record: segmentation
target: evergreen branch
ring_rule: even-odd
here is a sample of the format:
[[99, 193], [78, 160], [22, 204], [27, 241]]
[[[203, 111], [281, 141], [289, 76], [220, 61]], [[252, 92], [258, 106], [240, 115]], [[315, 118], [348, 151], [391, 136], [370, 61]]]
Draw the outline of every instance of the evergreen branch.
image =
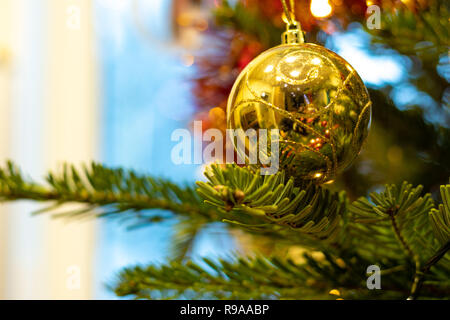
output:
[[[337, 299], [329, 293], [337, 290], [339, 297], [355, 299], [382, 298], [400, 299], [409, 293], [409, 289], [405, 285], [411, 277], [410, 273], [396, 266], [396, 261], [386, 260], [378, 262], [383, 270], [383, 290], [369, 290], [366, 285], [366, 269], [370, 262], [353, 253], [346, 253], [339, 256], [332, 254], [305, 254], [306, 263], [298, 264], [291, 260], [273, 257], [268, 259], [260, 257], [248, 258], [240, 258], [233, 261], [221, 260], [217, 262], [205, 258], [198, 263], [190, 261], [183, 263], [174, 261], [162, 266], [150, 265], [145, 267], [139, 266], [127, 268], [120, 272], [118, 281], [111, 287], [118, 296], [125, 296], [141, 299], [168, 298], [209, 299], [213, 298], [222, 299]], [[425, 292], [427, 296], [436, 296], [443, 293], [434, 288]]]
[[174, 227], [174, 234], [172, 237], [170, 246], [171, 256], [173, 260], [177, 260], [181, 261], [187, 258], [190, 254], [194, 244], [196, 238], [200, 231], [205, 227], [205, 223], [199, 222], [195, 219], [181, 219]]
[[[84, 215], [94, 212], [100, 216], [114, 216], [138, 218], [141, 223], [156, 222], [169, 216], [149, 214], [148, 210], [159, 209], [169, 211], [175, 214], [205, 221], [214, 221], [217, 217], [217, 212], [210, 206], [204, 204], [197, 195], [194, 190], [188, 187], [180, 187], [166, 180], [154, 178], [150, 176], [139, 175], [132, 170], [116, 169], [107, 168], [99, 164], [93, 163], [79, 170], [73, 166], [64, 165], [62, 172], [58, 173], [49, 172], [45, 184], [38, 184], [30, 180], [25, 179], [21, 172], [12, 162], [8, 162], [6, 168], [0, 168], [0, 201], [32, 200], [42, 202], [55, 202], [49, 207], [42, 209], [38, 213], [56, 210], [66, 203], [75, 202], [87, 205], [82, 210], [60, 214], [56, 213], [55, 216], [65, 216]], [[126, 211], [134, 211], [133, 215], [118, 215]]]
[[[169, 210], [182, 219], [178, 254], [179, 260], [167, 266], [129, 269], [124, 271], [115, 291], [120, 295], [133, 295], [138, 298], [153, 298], [157, 289], [174, 297], [196, 294], [200, 297], [237, 298], [329, 298], [327, 291], [338, 287], [350, 297], [373, 297], [377, 295], [400, 298], [409, 292], [405, 285], [413, 275], [410, 268], [403, 269], [403, 258], [395, 252], [395, 232], [412, 253], [429, 260], [417, 271], [411, 296], [417, 296], [419, 291], [426, 296], [448, 293], [450, 269], [444, 251], [435, 249], [433, 257], [426, 254], [440, 242], [433, 235], [433, 228], [439, 230], [448, 225], [448, 186], [442, 189], [443, 204], [429, 213], [434, 204], [429, 195], [420, 196], [421, 189], [404, 183], [401, 187], [387, 186], [384, 192], [371, 194], [371, 201], [363, 198], [353, 203], [350, 209], [353, 220], [348, 222], [345, 214], [347, 201], [344, 194], [337, 194], [311, 184], [304, 189], [295, 186], [292, 178], [286, 181], [284, 171], [271, 176], [261, 176], [257, 170], [230, 165], [223, 167], [214, 165], [206, 172], [209, 182], [199, 184], [198, 193], [207, 200], [205, 205], [192, 188], [182, 188], [168, 181], [138, 174], [130, 170], [106, 168], [95, 163], [81, 170], [66, 165], [59, 174], [49, 173], [46, 184], [39, 184], [25, 178], [13, 163], [9, 162], [6, 168], [0, 170], [0, 201], [11, 201], [24, 199], [56, 202], [41, 212], [52, 211], [68, 202], [78, 202], [87, 205], [84, 209], [68, 215], [84, 215], [97, 209], [103, 210], [101, 216], [122, 216], [118, 213], [131, 210], [135, 213], [123, 217], [137, 217], [144, 224], [167, 216], [146, 215], [147, 211], [154, 209]], [[211, 272], [194, 263], [182, 263], [193, 237], [202, 225], [220, 219], [229, 222], [236, 226], [298, 244], [306, 244], [320, 249], [324, 257], [318, 258], [307, 254], [305, 264], [299, 265], [275, 258], [266, 261], [241, 259], [236, 263], [204, 261], [217, 273]], [[378, 261], [390, 283], [383, 293], [368, 292], [363, 284], [365, 267]], [[391, 217], [395, 218], [394, 230], [388, 228]], [[428, 250], [417, 251], [420, 245]], [[405, 270], [401, 275], [394, 270]], [[393, 248], [391, 254], [384, 254]], [[366, 234], [370, 239], [363, 239]]]
[[447, 1], [438, 1], [426, 9], [420, 10], [420, 14], [413, 12], [405, 7], [400, 7], [395, 10], [385, 10], [382, 15], [382, 28], [379, 30], [368, 30], [374, 37], [374, 41], [388, 45], [403, 54], [417, 55], [426, 60], [432, 59], [433, 60], [441, 54], [447, 52], [450, 44], [449, 32], [450, 28], [450, 22], [448, 19], [450, 13]]
[[415, 300], [418, 296], [421, 288], [425, 279], [426, 274], [428, 273], [432, 266], [433, 266], [441, 260], [450, 249], [450, 241], [449, 241], [441, 247], [434, 256], [431, 257], [428, 261], [421, 269], [420, 271], [416, 271], [412, 287], [410, 296], [407, 300]]
[[389, 212], [389, 214], [394, 232], [398, 240], [406, 252], [414, 262], [417, 268], [420, 264], [419, 258], [417, 256], [413, 251], [403, 236], [397, 222], [396, 216], [396, 212], [394, 210]]
[[115, 293], [119, 296], [133, 296], [137, 299], [154, 297], [155, 292], [176, 298], [182, 296], [186, 296], [192, 299], [191, 295], [196, 294], [195, 298], [203, 298], [214, 297], [224, 299], [267, 299], [279, 297], [291, 297], [300, 296], [301, 290], [295, 285], [300, 283], [301, 275], [297, 274], [292, 266], [274, 260], [270, 261], [262, 258], [257, 258], [253, 260], [240, 259], [235, 263], [231, 263], [224, 260], [217, 262], [204, 258], [201, 265], [190, 261], [186, 263], [173, 262], [162, 266], [135, 267], [123, 270], [120, 274], [118, 283], [114, 287]]
[[414, 188], [409, 184], [405, 182], [399, 187], [392, 185], [387, 185], [385, 191], [378, 193], [374, 192], [370, 194], [371, 201], [366, 198], [361, 198], [354, 202], [349, 208], [352, 218], [356, 223], [351, 224], [351, 229], [349, 233], [353, 236], [366, 232], [370, 232], [372, 241], [361, 250], [370, 250], [370, 246], [379, 246], [390, 249], [380, 253], [391, 257], [403, 254], [396, 249], [396, 243], [400, 244], [407, 256], [415, 263], [422, 261], [431, 256], [439, 246], [436, 238], [432, 235], [431, 226], [428, 220], [428, 214], [434, 205], [430, 195], [421, 196], [422, 186]]
[[430, 220], [435, 235], [443, 245], [424, 265], [420, 270], [417, 270], [415, 276], [409, 299], [416, 299], [418, 296], [426, 275], [432, 267], [442, 259], [450, 249], [450, 185], [447, 185], [440, 188], [443, 204], [439, 204], [439, 209], [432, 209], [430, 212]]
[[434, 233], [441, 243], [447, 243], [450, 239], [450, 185], [440, 186], [441, 195], [443, 203], [439, 205], [439, 209], [432, 209], [429, 215], [431, 224], [433, 228]]
[[[371, 219], [369, 223], [378, 226], [371, 230], [380, 231], [385, 231], [390, 220], [393, 234], [415, 266], [414, 278], [409, 299], [416, 299], [427, 274], [432, 266], [442, 259], [446, 261], [435, 272], [434, 277], [438, 277], [443, 284], [448, 278], [450, 271], [450, 263], [445, 257], [448, 247], [449, 237], [445, 238], [447, 223], [447, 202], [448, 191], [447, 186], [442, 186], [441, 190], [444, 201], [439, 210], [434, 209], [434, 205], [430, 195], [420, 196], [421, 186], [414, 188], [405, 182], [400, 188], [393, 185], [387, 186], [384, 192], [370, 194], [371, 202], [367, 199], [361, 198], [353, 203], [349, 208], [356, 221]], [[373, 232], [373, 242], [377, 242], [377, 238], [383, 238], [386, 243], [391, 243], [393, 237], [384, 232]], [[439, 239], [448, 241], [441, 248]], [[356, 224], [357, 233], [362, 231]], [[361, 250], [367, 251], [367, 247]]]
[[216, 165], [210, 166], [205, 173], [209, 182], [198, 182], [198, 193], [204, 198], [206, 203], [216, 206], [223, 213], [234, 213], [235, 219], [231, 220], [224, 217], [227, 221], [257, 231], [271, 231], [281, 234], [287, 231], [292, 238], [292, 231], [331, 242], [335, 240], [341, 228], [346, 205], [346, 198], [344, 193], [332, 193], [328, 190], [311, 184], [303, 190], [294, 186], [294, 177], [286, 180], [283, 170], [271, 176], [261, 176], [258, 170], [253, 170], [249, 168], [242, 168], [234, 164], [223, 167]]

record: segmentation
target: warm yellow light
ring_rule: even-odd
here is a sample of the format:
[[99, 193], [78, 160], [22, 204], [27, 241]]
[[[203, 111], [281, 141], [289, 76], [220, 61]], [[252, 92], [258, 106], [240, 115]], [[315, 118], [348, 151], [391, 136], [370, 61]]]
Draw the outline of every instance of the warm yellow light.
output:
[[9, 49], [10, 48], [4, 47], [0, 47], [0, 66], [9, 62], [11, 57], [11, 53]]
[[340, 291], [337, 289], [333, 289], [328, 293], [331, 295], [341, 296], [340, 295]]
[[191, 25], [192, 21], [192, 17], [186, 14], [181, 14], [176, 17], [176, 22], [182, 27], [186, 27]]
[[293, 77], [298, 77], [300, 74], [300, 72], [296, 70], [293, 71], [289, 74]]
[[332, 8], [328, 1], [329, 0], [312, 0], [310, 8], [312, 15], [318, 18], [324, 18], [330, 15], [332, 11]]
[[291, 57], [287, 57], [286, 60], [285, 58], [286, 62], [291, 63], [295, 61], [296, 61], [297, 58], [294, 56], [289, 56]]
[[269, 65], [265, 68], [264, 72], [268, 73], [272, 71], [273, 71], [274, 67], [273, 65]]
[[320, 58], [316, 57], [312, 59], [311, 62], [312, 64], [316, 65], [320, 65], [322, 61]]

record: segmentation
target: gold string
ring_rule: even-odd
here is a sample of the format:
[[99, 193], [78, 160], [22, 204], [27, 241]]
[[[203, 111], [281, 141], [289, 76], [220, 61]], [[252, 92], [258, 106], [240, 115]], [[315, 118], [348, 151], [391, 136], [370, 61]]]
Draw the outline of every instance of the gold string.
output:
[[287, 0], [281, 0], [284, 12], [289, 24], [293, 24], [295, 20], [295, 2], [294, 0], [290, 0], [290, 8], [288, 8], [286, 1]]
[[291, 12], [293, 13], [294, 19], [295, 17], [295, 0], [290, 0], [290, 4]]

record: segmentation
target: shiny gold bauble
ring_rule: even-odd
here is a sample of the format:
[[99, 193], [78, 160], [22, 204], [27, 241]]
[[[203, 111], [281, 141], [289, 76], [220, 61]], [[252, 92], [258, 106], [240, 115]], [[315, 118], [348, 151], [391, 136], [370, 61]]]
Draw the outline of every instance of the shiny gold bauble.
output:
[[[317, 179], [319, 183], [329, 180], [341, 170], [347, 167], [355, 160], [368, 133], [371, 117], [371, 102], [366, 88], [361, 79], [352, 66], [337, 54], [321, 46], [308, 43], [284, 44], [265, 51], [250, 63], [239, 76], [234, 85], [228, 102], [227, 115], [227, 125], [229, 129], [256, 129], [279, 129], [279, 140], [284, 160], [289, 162], [289, 167], [302, 179]], [[245, 139], [248, 145], [248, 138], [239, 134], [237, 139]]]

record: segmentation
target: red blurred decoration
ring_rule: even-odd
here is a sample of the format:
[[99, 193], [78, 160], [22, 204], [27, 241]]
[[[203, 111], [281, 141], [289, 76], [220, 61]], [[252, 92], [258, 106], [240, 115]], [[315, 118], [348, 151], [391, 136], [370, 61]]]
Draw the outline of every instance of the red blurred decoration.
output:
[[237, 66], [240, 72], [258, 55], [258, 54], [262, 52], [263, 48], [263, 47], [260, 43], [256, 42], [252, 42], [243, 47], [240, 53]]

